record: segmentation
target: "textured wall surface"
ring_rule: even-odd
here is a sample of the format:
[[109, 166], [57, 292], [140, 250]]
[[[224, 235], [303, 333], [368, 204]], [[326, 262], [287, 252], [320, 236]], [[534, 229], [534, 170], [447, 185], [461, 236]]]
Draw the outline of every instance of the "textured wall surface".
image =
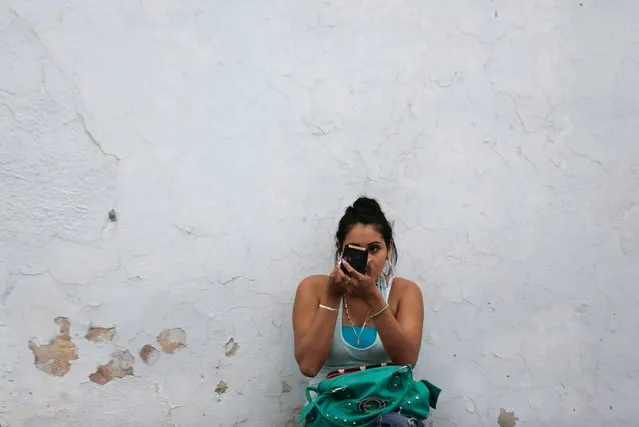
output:
[[432, 422], [435, 427], [494, 426], [617, 426], [637, 424], [639, 297], [639, 1], [558, 0], [524, 1], [487, 0], [334, 2], [154, 0], [3, 0], [0, 6], [0, 421], [2, 427], [290, 426], [302, 399], [303, 383], [292, 356], [291, 305], [296, 284], [306, 274], [330, 271], [334, 228], [343, 209], [361, 193], [379, 198], [395, 223], [400, 254], [399, 272], [421, 284], [427, 309], [423, 349], [418, 371], [445, 390]]

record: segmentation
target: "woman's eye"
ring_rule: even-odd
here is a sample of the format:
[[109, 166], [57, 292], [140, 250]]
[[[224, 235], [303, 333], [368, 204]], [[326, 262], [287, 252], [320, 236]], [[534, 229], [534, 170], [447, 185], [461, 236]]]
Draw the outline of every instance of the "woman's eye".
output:
[[372, 253], [376, 253], [375, 252], [379, 251], [380, 248], [378, 246], [374, 246], [370, 248], [369, 247], [369, 251]]

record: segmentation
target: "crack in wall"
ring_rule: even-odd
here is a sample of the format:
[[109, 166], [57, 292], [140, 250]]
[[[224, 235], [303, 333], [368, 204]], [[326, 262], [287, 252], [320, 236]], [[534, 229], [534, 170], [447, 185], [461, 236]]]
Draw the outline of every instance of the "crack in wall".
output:
[[84, 115], [76, 110], [76, 114], [79, 121], [82, 126], [85, 134], [90, 140], [98, 149], [102, 154], [115, 160], [115, 163], [118, 164], [122, 159], [116, 155], [105, 151], [101, 144], [97, 139], [92, 132], [87, 126]]

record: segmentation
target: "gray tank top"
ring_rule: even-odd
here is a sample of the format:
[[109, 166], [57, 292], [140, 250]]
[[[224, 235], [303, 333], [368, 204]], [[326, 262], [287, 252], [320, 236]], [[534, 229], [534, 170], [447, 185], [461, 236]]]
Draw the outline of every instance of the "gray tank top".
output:
[[[331, 352], [317, 375], [309, 380], [309, 385], [314, 385], [324, 380], [329, 373], [336, 370], [344, 368], [349, 368], [390, 362], [378, 334], [373, 344], [365, 349], [360, 349], [352, 346], [346, 342], [342, 334], [342, 312], [343, 302], [340, 300], [340, 304], [332, 341], [332, 347]], [[378, 287], [387, 303], [393, 281], [392, 275], [387, 285], [384, 277], [380, 276], [378, 283]]]

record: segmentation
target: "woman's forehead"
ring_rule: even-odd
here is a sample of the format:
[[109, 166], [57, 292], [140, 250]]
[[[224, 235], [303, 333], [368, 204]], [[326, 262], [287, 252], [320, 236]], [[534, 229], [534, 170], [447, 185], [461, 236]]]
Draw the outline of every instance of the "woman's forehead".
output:
[[366, 245], [377, 242], [379, 243], [383, 242], [383, 237], [376, 228], [372, 225], [357, 224], [350, 230], [345, 239], [345, 243], [357, 243], [361, 245]]

